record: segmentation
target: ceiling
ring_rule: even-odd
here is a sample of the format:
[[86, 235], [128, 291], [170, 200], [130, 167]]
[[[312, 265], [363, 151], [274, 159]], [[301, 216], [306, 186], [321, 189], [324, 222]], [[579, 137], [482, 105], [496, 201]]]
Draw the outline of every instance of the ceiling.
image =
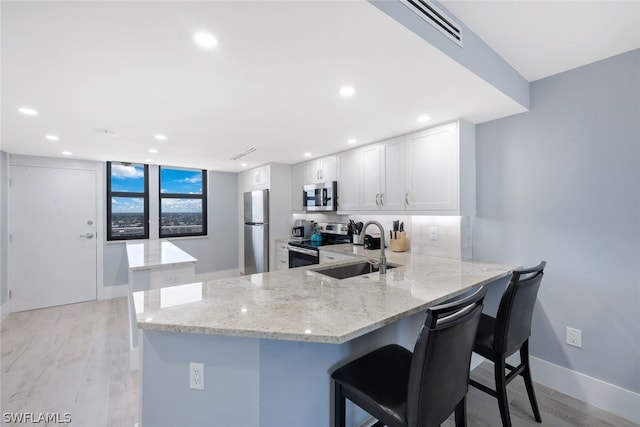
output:
[[[524, 108], [365, 1], [333, 2], [184, 2], [150, 2], [20, 2], [2, 1], [2, 17], [2, 150], [10, 153], [62, 157], [63, 150], [71, 152], [70, 158], [138, 162], [226, 171], [239, 171], [269, 162], [295, 163], [354, 147], [346, 141], [355, 137], [358, 145], [381, 140], [459, 117], [478, 123], [522, 112]], [[442, 2], [529, 81], [639, 47], [640, 2], [516, 2], [454, 2]], [[192, 33], [204, 30], [213, 33], [219, 41], [216, 49], [203, 49], [192, 42]], [[337, 91], [346, 84], [357, 90], [351, 98], [342, 98]], [[596, 16], [616, 21], [616, 28], [593, 24]], [[21, 115], [18, 108], [27, 106], [39, 111], [36, 116]], [[235, 161], [230, 158], [251, 148], [257, 150]], [[419, 124], [416, 117], [427, 114], [432, 120]], [[58, 135], [58, 141], [46, 140], [45, 135]], [[164, 141], [154, 139], [155, 134], [167, 135]]]

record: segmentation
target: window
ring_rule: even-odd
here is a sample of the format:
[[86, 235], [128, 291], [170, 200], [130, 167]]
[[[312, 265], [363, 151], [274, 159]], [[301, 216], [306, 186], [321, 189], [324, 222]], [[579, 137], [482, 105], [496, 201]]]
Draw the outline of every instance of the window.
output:
[[107, 162], [107, 240], [148, 239], [149, 235], [148, 165], [114, 162]]
[[207, 234], [207, 182], [205, 170], [196, 170], [172, 168], [160, 166], [160, 237], [197, 236]]

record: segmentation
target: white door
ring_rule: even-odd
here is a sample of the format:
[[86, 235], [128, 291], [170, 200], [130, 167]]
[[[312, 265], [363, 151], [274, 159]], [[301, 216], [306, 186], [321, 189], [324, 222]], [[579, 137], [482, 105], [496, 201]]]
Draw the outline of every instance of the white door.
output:
[[96, 299], [97, 270], [96, 207], [96, 171], [37, 167], [11, 166], [10, 265], [11, 311], [20, 311], [92, 300]]

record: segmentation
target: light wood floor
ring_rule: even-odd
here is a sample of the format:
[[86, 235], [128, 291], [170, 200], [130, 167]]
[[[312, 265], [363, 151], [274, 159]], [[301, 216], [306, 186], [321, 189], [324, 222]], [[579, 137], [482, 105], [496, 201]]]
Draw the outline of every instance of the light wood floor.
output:
[[[133, 427], [137, 421], [138, 389], [137, 373], [128, 370], [128, 319], [126, 298], [111, 299], [11, 314], [1, 323], [0, 338], [1, 368], [1, 412], [70, 412], [73, 426], [96, 426]], [[543, 420], [542, 426], [565, 427], [640, 427], [630, 422], [536, 383], [535, 388]], [[496, 399], [471, 387], [468, 396], [468, 427], [500, 427], [500, 418]], [[533, 418], [522, 380], [517, 378], [507, 387], [513, 427], [540, 427]], [[485, 363], [472, 372], [473, 377], [492, 385], [493, 369], [492, 364]], [[452, 417], [443, 427], [454, 426]]]
[[137, 372], [132, 373], [129, 369], [128, 311], [126, 297], [9, 314], [1, 323], [0, 340], [1, 364], [1, 412], [70, 413], [73, 426], [96, 426], [133, 427], [137, 420], [138, 390]]

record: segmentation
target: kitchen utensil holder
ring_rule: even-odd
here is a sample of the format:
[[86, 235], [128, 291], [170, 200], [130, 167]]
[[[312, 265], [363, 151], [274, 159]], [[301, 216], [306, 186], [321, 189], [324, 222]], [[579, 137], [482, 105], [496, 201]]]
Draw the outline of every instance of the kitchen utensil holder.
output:
[[408, 250], [408, 241], [406, 237], [406, 231], [401, 231], [399, 232], [393, 232], [393, 238], [390, 239], [390, 247], [391, 251], [396, 252], [403, 252]]

